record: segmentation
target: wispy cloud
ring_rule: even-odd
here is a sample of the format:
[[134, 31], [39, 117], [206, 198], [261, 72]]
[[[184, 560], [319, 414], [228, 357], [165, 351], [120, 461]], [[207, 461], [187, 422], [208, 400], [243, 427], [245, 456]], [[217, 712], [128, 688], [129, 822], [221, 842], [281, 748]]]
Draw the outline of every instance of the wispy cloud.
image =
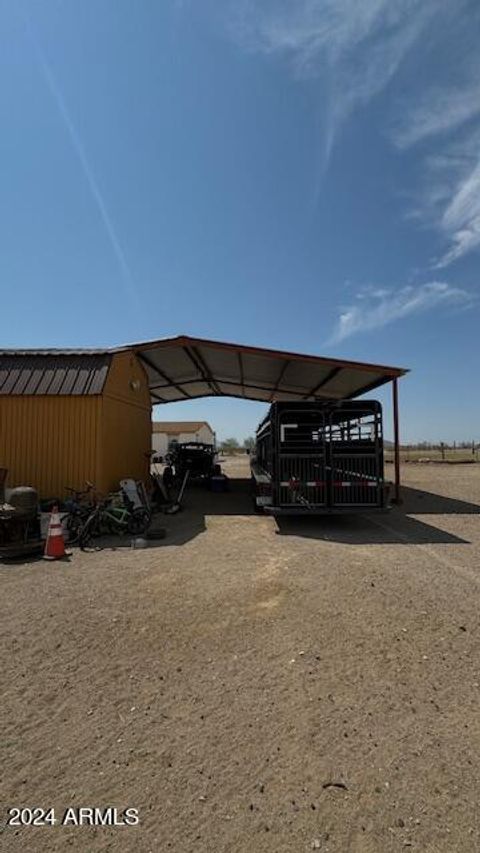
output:
[[395, 117], [389, 134], [395, 146], [402, 152], [420, 143], [424, 145], [419, 156], [423, 158], [427, 177], [422, 198], [416, 198], [414, 218], [439, 230], [448, 244], [435, 266], [446, 266], [480, 245], [480, 177], [477, 139], [480, 122], [480, 66], [477, 40], [474, 35], [480, 21], [480, 8], [467, 0], [459, 0], [453, 5], [447, 0], [235, 0], [227, 6], [234, 37], [247, 49], [283, 57], [296, 75], [318, 79], [324, 107], [324, 118], [319, 149], [322, 176], [327, 166], [340, 128], [348, 116], [386, 89], [415, 47], [415, 60], [424, 60], [425, 76], [405, 75], [406, 93], [402, 101], [391, 105]]
[[466, 307], [474, 303], [474, 297], [468, 291], [453, 287], [447, 283], [434, 281], [417, 286], [406, 286], [398, 290], [366, 288], [356, 295], [356, 301], [342, 309], [328, 344], [336, 344], [355, 334], [371, 331], [416, 314], [425, 313], [444, 305]]
[[409, 147], [435, 135], [448, 133], [458, 128], [463, 124], [480, 115], [480, 79], [466, 79], [464, 84], [456, 87], [432, 87], [422, 95], [420, 99], [407, 106], [403, 107], [401, 120], [397, 122], [392, 134], [394, 142], [401, 148]]
[[330, 92], [327, 101], [329, 112], [326, 123], [328, 128], [327, 153], [331, 150], [339, 125], [356, 107], [367, 102], [386, 87], [410, 49], [438, 8], [435, 0], [327, 0], [254, 0], [236, 0], [232, 28], [236, 38], [249, 49], [287, 56], [296, 74], [327, 79]]
[[110, 243], [121, 273], [125, 291], [134, 304], [138, 306], [138, 296], [133, 281], [132, 274], [119, 238], [93, 170], [90, 165], [87, 155], [52, 69], [50, 65], [27, 12], [25, 8], [21, 12], [31, 42], [35, 50], [44, 79], [57, 107], [89, 188], [101, 220], [104, 226]]
[[472, 171], [461, 181], [452, 197], [443, 214], [441, 224], [444, 231], [450, 238], [451, 246], [436, 264], [437, 268], [445, 267], [468, 252], [480, 246], [480, 158]]
[[403, 150], [422, 144], [421, 155], [423, 159], [425, 178], [416, 212], [418, 218], [438, 228], [448, 244], [440, 258], [433, 263], [434, 268], [446, 267], [480, 245], [480, 65], [477, 54], [472, 58], [468, 38], [463, 38], [464, 53], [453, 66], [454, 83], [449, 82], [442, 86], [437, 83], [422, 87], [421, 94], [401, 104], [401, 117], [393, 127], [392, 138], [397, 147]]
[[423, 176], [415, 195], [414, 206], [409, 215], [424, 226], [437, 228], [443, 238], [445, 247], [439, 256], [430, 263], [430, 267], [434, 269], [444, 268], [476, 249], [480, 247], [480, 123], [476, 123], [460, 135], [458, 133], [444, 145], [440, 146], [440, 153], [429, 154], [422, 158]]

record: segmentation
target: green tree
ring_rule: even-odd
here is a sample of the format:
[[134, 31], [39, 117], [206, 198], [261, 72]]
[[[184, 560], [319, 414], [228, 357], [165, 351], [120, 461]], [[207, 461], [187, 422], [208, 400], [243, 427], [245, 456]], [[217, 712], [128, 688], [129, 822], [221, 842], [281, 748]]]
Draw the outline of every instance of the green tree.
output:
[[221, 444], [221, 448], [224, 453], [229, 454], [234, 452], [239, 449], [240, 445], [237, 439], [233, 437], [224, 440]]

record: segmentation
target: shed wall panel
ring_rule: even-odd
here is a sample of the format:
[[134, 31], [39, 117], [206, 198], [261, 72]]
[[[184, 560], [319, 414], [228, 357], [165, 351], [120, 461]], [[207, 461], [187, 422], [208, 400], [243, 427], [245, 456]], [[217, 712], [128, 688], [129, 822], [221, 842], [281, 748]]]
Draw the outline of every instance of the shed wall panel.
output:
[[102, 400], [101, 431], [101, 471], [99, 487], [105, 492], [118, 489], [120, 480], [129, 477], [147, 482], [149, 473], [149, 454], [151, 450], [151, 403], [146, 372], [136, 356], [130, 352], [125, 352], [113, 356]]
[[95, 482], [98, 471], [98, 449], [101, 398], [96, 396], [87, 397], [47, 396], [14, 396], [0, 398], [0, 467], [8, 468], [7, 486], [30, 485], [36, 487], [42, 497], [64, 496], [66, 486], [81, 489], [87, 479]]
[[137, 407], [120, 400], [105, 396], [102, 400], [102, 416], [101, 420], [102, 442], [99, 489], [104, 492], [118, 490], [120, 480], [129, 477], [147, 483], [149, 471], [149, 455], [151, 448], [151, 414], [150, 407], [146, 408]]

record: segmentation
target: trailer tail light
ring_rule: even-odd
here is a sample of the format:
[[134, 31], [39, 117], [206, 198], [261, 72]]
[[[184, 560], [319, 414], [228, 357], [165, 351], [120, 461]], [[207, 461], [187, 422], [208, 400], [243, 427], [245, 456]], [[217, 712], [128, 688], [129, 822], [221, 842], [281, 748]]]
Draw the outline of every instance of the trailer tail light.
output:
[[272, 492], [272, 487], [271, 483], [257, 483], [257, 489], [256, 489], [259, 496], [270, 496]]

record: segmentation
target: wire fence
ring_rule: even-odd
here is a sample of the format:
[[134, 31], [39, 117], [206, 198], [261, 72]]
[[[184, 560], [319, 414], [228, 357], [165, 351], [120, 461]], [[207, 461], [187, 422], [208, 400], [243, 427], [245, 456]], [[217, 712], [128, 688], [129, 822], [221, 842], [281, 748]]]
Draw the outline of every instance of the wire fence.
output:
[[[402, 463], [417, 462], [432, 462], [471, 463], [480, 461], [480, 445], [473, 443], [469, 445], [455, 446], [444, 444], [437, 445], [407, 446], [400, 447], [400, 459]], [[394, 458], [394, 451], [391, 446], [385, 449], [384, 457], [386, 462], [393, 462]]]

